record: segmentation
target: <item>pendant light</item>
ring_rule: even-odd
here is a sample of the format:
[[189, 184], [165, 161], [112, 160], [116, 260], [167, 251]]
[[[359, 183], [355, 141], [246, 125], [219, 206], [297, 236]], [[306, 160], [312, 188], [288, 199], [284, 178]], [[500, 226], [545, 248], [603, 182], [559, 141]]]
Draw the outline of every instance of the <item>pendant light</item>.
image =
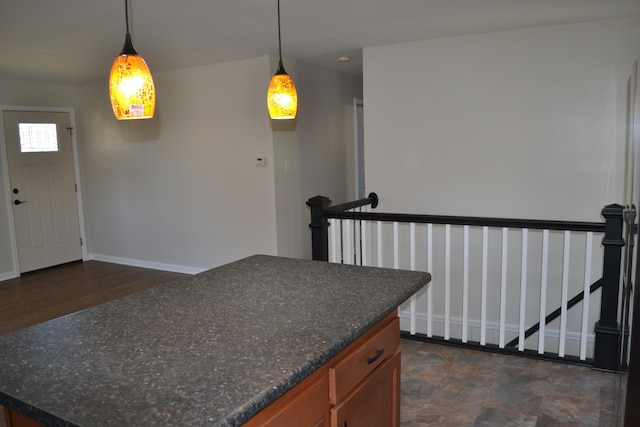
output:
[[291, 78], [284, 69], [282, 59], [280, 17], [280, 0], [277, 0], [278, 22], [278, 31], [279, 61], [278, 68], [271, 80], [268, 88], [267, 99], [268, 109], [271, 119], [295, 119], [297, 112], [297, 91]]
[[133, 46], [129, 29], [128, 6], [128, 0], [125, 1], [126, 39], [121, 53], [115, 58], [111, 70], [109, 84], [109, 93], [114, 114], [118, 120], [133, 119], [144, 119], [153, 117], [155, 108], [155, 88], [151, 73], [145, 61], [136, 51]]

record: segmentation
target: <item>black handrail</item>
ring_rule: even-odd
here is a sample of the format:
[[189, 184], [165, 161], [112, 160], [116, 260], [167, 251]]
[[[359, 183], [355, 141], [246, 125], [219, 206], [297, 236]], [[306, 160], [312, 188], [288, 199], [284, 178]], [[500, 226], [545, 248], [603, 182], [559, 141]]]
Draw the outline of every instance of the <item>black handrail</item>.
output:
[[340, 211], [334, 208], [344, 205], [336, 205], [338, 206], [328, 208], [325, 212], [325, 218], [364, 220], [408, 223], [443, 224], [498, 227], [530, 229], [564, 230], [586, 232], [604, 233], [605, 229], [605, 223], [568, 221], [521, 219], [493, 218], [487, 218], [456, 216], [409, 214], [366, 212], [350, 212]]
[[378, 206], [378, 195], [374, 191], [365, 198], [332, 206], [329, 198], [322, 196], [313, 197], [306, 202], [312, 209], [312, 221], [310, 228], [321, 224], [314, 220], [314, 213], [316, 214], [315, 218], [321, 218], [325, 220], [328, 218], [379, 221], [407, 223], [442, 224], [479, 226], [484, 226], [500, 228], [543, 229], [554, 230], [605, 233], [605, 223], [599, 222], [587, 222], [552, 220], [526, 219], [492, 218], [461, 216], [411, 214], [397, 213], [362, 212], [348, 211], [358, 207], [369, 205], [374, 209]]
[[330, 218], [332, 213], [338, 214], [355, 208], [365, 206], [370, 204], [372, 208], [376, 208], [378, 205], [378, 197], [376, 193], [372, 192], [365, 198], [354, 201], [332, 206], [326, 207], [325, 214]]

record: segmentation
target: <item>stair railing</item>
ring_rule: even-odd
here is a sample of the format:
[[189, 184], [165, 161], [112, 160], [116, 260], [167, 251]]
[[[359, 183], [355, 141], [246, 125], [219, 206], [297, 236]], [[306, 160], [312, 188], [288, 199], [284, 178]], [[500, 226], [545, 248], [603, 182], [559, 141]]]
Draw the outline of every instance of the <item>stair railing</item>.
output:
[[[581, 364], [590, 364], [597, 369], [616, 371], [620, 369], [620, 347], [622, 336], [619, 319], [621, 257], [623, 245], [623, 206], [609, 204], [601, 212], [605, 222], [551, 221], [370, 212], [378, 205], [378, 196], [372, 192], [367, 198], [333, 206], [329, 198], [317, 195], [306, 202], [311, 209], [312, 253], [315, 260], [393, 268], [422, 269], [429, 271], [433, 277], [431, 285], [411, 298], [399, 311], [404, 337]], [[602, 276], [592, 282], [592, 271], [601, 265]], [[602, 246], [593, 247], [593, 236], [602, 236]], [[546, 308], [552, 304], [558, 307], [550, 312]]]

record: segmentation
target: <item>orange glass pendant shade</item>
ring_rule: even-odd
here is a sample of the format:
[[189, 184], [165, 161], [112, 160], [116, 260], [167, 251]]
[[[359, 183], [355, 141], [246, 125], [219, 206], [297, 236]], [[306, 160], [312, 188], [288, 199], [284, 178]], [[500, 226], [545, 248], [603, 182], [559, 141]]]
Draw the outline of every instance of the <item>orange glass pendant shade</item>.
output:
[[122, 54], [114, 59], [110, 75], [109, 90], [113, 111], [117, 119], [121, 120], [128, 119], [144, 119], [153, 117], [155, 109], [155, 88], [152, 76], [146, 63], [142, 57], [136, 54]]
[[281, 60], [278, 70], [271, 80], [268, 88], [267, 97], [268, 110], [271, 119], [295, 119], [297, 112], [297, 94], [295, 86], [290, 76], [285, 72]]
[[155, 87], [151, 73], [145, 61], [136, 51], [133, 46], [129, 30], [128, 7], [128, 0], [125, 0], [125, 11], [126, 33], [125, 42], [122, 50], [113, 63], [110, 74], [109, 85], [109, 93], [114, 114], [118, 120], [153, 118], [155, 109]]

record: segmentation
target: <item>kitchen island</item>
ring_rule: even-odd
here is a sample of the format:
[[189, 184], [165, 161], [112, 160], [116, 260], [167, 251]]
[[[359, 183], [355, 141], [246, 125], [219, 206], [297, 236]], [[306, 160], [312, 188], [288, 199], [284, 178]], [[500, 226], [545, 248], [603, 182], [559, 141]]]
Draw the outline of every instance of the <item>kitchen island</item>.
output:
[[[284, 395], [308, 381], [344, 351], [374, 332], [373, 339], [389, 330], [390, 319], [398, 306], [430, 281], [429, 273], [341, 265], [268, 256], [256, 255], [206, 272], [0, 337], [0, 405], [47, 426], [239, 426], [278, 403]], [[338, 369], [350, 360], [338, 359]]]

